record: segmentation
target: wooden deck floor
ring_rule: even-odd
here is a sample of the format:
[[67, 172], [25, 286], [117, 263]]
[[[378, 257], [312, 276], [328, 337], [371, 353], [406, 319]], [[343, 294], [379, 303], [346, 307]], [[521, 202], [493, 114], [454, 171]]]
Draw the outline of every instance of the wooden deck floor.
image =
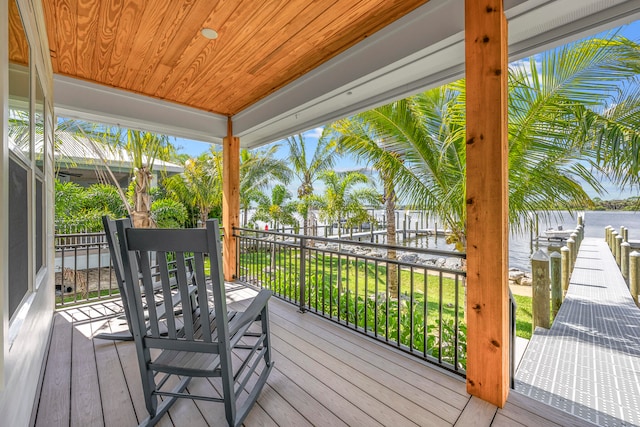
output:
[[[463, 380], [310, 313], [300, 314], [292, 305], [273, 298], [270, 307], [275, 366], [266, 386], [246, 421], [245, 426], [301, 426], [310, 425], [335, 426], [418, 425], [423, 426], [472, 425], [521, 426], [581, 425], [574, 418], [513, 392], [503, 410], [467, 395]], [[123, 328], [122, 321], [113, 316], [121, 309], [119, 300], [62, 311], [57, 314], [39, 402], [34, 413], [35, 426], [133, 426], [146, 416], [133, 343], [91, 339], [96, 333]], [[223, 410], [220, 404], [179, 400], [158, 425], [165, 426], [198, 426], [225, 425]], [[242, 309], [256, 292], [240, 285], [229, 285], [228, 295], [231, 307]], [[206, 380], [194, 380], [189, 391], [217, 393], [215, 387]]]

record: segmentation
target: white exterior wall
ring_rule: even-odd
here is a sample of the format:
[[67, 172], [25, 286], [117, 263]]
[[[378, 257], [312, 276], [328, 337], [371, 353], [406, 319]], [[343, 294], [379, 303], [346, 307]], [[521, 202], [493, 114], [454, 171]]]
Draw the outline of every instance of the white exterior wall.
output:
[[[9, 287], [8, 270], [8, 232], [9, 228], [8, 211], [9, 200], [8, 171], [9, 158], [7, 126], [8, 120], [8, 0], [0, 0], [0, 120], [3, 124], [0, 143], [0, 356], [0, 424], [8, 426], [25, 426], [29, 425], [51, 329], [54, 306], [54, 298], [53, 193], [53, 138], [46, 138], [45, 163], [43, 192], [45, 196], [44, 208], [45, 224], [43, 231], [46, 249], [43, 258], [43, 267], [37, 275], [32, 272], [29, 277], [29, 290], [13, 316], [9, 317], [8, 291]], [[40, 77], [44, 93], [48, 132], [53, 132], [53, 80], [42, 7], [39, 0], [17, 0], [22, 16], [24, 28], [29, 41], [31, 54], [32, 88], [35, 84], [35, 69]], [[35, 214], [32, 214], [29, 228], [31, 272], [35, 263]], [[32, 186], [30, 205], [35, 206], [35, 180], [31, 179]], [[32, 103], [35, 95], [32, 89], [31, 94]], [[31, 167], [35, 168], [34, 160]]]

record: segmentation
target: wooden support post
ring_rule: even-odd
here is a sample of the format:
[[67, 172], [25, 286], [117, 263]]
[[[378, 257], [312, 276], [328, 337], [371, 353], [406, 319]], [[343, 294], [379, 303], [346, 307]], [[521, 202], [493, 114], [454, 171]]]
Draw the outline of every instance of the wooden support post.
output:
[[605, 234], [604, 239], [605, 237], [605, 242], [608, 242], [609, 240], [609, 235], [611, 230], [611, 226], [606, 226], [605, 229]]
[[638, 296], [640, 276], [640, 252], [634, 251], [630, 254], [629, 269], [629, 283], [631, 295], [638, 306]]
[[549, 283], [549, 258], [543, 250], [538, 250], [532, 257], [532, 321], [533, 332], [538, 327], [549, 329], [550, 325]]
[[621, 246], [623, 238], [622, 235], [618, 234], [615, 238], [614, 244], [615, 246], [615, 256], [616, 262], [619, 267], [621, 266]]
[[500, 407], [504, 406], [509, 392], [509, 333], [508, 260], [508, 177], [507, 78], [508, 74], [507, 23], [504, 13], [503, 0], [465, 0], [466, 118], [466, 195], [467, 217], [467, 283], [468, 331], [467, 392]]
[[569, 286], [571, 273], [570, 262], [570, 249], [566, 246], [561, 247], [561, 259], [562, 281], [563, 301], [566, 294]]
[[550, 255], [550, 268], [551, 290], [551, 315], [554, 320], [561, 306], [563, 297], [562, 286], [561, 256], [559, 252], [554, 251]]
[[610, 234], [609, 246], [612, 253], [615, 258], [615, 240], [618, 234], [617, 231], [613, 230], [612, 230]]
[[630, 246], [629, 242], [622, 242], [621, 245], [621, 272], [624, 278], [628, 284], [629, 274], [629, 266]]
[[629, 229], [626, 227], [625, 226], [623, 237], [624, 242], [628, 242], [629, 240], [628, 235]]
[[228, 121], [227, 136], [223, 141], [223, 192], [222, 221], [224, 229], [223, 254], [224, 278], [228, 281], [234, 280], [236, 273], [237, 253], [236, 240], [233, 234], [233, 228], [239, 226], [240, 199], [239, 195], [240, 183], [239, 167], [240, 165], [240, 143], [239, 138], [234, 137], [231, 118]]
[[569, 238], [566, 242], [566, 244], [569, 249], [569, 259], [570, 257], [569, 263], [570, 261], [569, 268], [570, 275], [574, 267], [576, 256], [575, 256], [577, 251], [576, 248], [575, 242], [573, 238]]

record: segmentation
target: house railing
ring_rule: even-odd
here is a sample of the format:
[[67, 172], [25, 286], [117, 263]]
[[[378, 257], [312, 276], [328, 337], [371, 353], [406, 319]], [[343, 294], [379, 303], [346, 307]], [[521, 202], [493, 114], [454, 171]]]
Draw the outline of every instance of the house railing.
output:
[[104, 231], [95, 233], [65, 234], [56, 234], [54, 239], [55, 245], [55, 275], [56, 297], [56, 309], [68, 305], [118, 297], [119, 293], [115, 274], [112, 265]]
[[[236, 276], [239, 281], [272, 290], [276, 296], [296, 305], [300, 311], [319, 315], [465, 377], [466, 359], [465, 283], [464, 261], [467, 255], [461, 253], [412, 247], [396, 246], [239, 228], [233, 231], [238, 240]], [[56, 262], [56, 308], [70, 305], [120, 297], [104, 232], [103, 233], [57, 234], [55, 238]], [[515, 303], [511, 298], [511, 349], [515, 343]], [[513, 377], [514, 355], [512, 350], [511, 370]]]
[[463, 376], [466, 368], [466, 326], [464, 314], [465, 288], [464, 253], [361, 242], [238, 228], [235, 232], [238, 250], [237, 279], [249, 284], [272, 290], [276, 296], [297, 305], [302, 312], [308, 311], [322, 316]]

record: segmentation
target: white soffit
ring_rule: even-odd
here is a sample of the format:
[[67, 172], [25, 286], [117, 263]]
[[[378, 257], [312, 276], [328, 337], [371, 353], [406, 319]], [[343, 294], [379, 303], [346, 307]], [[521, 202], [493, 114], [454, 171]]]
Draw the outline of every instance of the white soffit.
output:
[[55, 112], [57, 116], [154, 132], [177, 137], [220, 144], [227, 131], [227, 117], [137, 94], [130, 92], [60, 75], [54, 75], [54, 88]]
[[[361, 111], [459, 79], [464, 76], [464, 0], [430, 0], [428, 3], [233, 117], [234, 134], [240, 137], [242, 147], [253, 148]], [[217, 143], [227, 134], [227, 117], [55, 74], [54, 79], [56, 115], [152, 131], [185, 138]], [[516, 60], [640, 18], [640, 0], [504, 0], [509, 25], [510, 60]]]

